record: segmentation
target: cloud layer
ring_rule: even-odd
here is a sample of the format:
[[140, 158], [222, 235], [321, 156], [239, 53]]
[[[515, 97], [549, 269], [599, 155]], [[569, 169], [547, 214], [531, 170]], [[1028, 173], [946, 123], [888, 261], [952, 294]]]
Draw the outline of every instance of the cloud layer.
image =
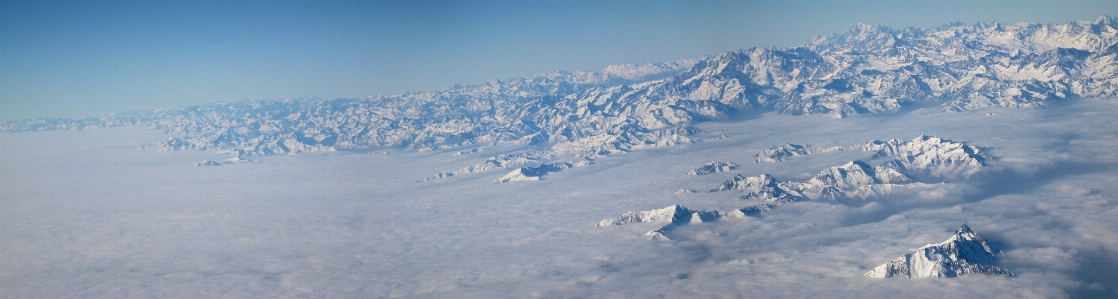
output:
[[[388, 154], [331, 153], [265, 157], [256, 162], [196, 168], [196, 161], [221, 158], [207, 151], [158, 152], [134, 148], [160, 134], [135, 127], [1, 135], [0, 189], [0, 290], [12, 297], [587, 297], [800, 297], [823, 293], [835, 297], [1036, 297], [1057, 298], [1117, 295], [1118, 235], [1112, 220], [1118, 218], [1118, 152], [1118, 107], [1110, 100], [1084, 100], [1044, 109], [995, 109], [950, 113], [932, 110], [834, 120], [823, 116], [764, 115], [750, 120], [704, 124], [705, 135], [729, 137], [687, 145], [625, 153], [596, 160], [595, 164], [550, 174], [542, 181], [493, 184], [504, 172], [467, 174], [433, 181], [415, 182], [440, 170], [461, 168], [485, 160], [486, 154], [455, 154], [458, 150]], [[650, 241], [643, 234], [663, 224], [650, 223], [596, 228], [596, 222], [633, 210], [648, 210], [678, 204], [697, 210], [736, 209], [748, 204], [729, 192], [675, 194], [678, 189], [707, 190], [740, 173], [748, 176], [768, 173], [781, 180], [804, 180], [822, 169], [856, 159], [874, 162], [865, 152], [836, 152], [792, 157], [777, 163], [750, 163], [759, 151], [787, 143], [835, 146], [859, 144], [872, 139], [909, 138], [924, 133], [992, 148], [987, 174], [856, 205], [809, 202], [786, 203], [758, 218], [729, 219], [683, 226], [669, 232], [672, 241]], [[965, 222], [1001, 252], [999, 266], [1015, 271], [1019, 277], [968, 275], [953, 279], [872, 279], [861, 276], [869, 269], [922, 246], [944, 240]], [[729, 171], [689, 177], [687, 171], [711, 161], [735, 162], [742, 167]]]

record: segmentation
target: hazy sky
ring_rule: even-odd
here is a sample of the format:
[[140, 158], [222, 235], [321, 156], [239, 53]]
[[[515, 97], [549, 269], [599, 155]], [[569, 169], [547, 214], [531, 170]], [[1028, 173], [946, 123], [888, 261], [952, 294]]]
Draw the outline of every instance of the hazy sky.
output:
[[337, 2], [281, 1], [242, 2], [128, 1], [39, 2], [5, 1], [0, 2], [0, 120], [56, 116], [73, 116], [181, 106], [208, 102], [292, 98], [310, 95], [325, 98], [354, 97], [440, 89], [455, 84], [469, 85], [554, 70], [598, 70], [609, 64], [656, 62], [688, 58], [758, 46], [792, 47], [817, 36], [843, 31], [858, 21], [894, 27], [937, 26], [956, 21], [971, 23], [980, 21], [1058, 23], [1074, 20], [1092, 20], [1103, 14], [1118, 15], [1118, 5], [1111, 1], [1078, 2], [1060, 1], [989, 1], [981, 3], [932, 1], [752, 1], [723, 2], [617, 1], [467, 1]]

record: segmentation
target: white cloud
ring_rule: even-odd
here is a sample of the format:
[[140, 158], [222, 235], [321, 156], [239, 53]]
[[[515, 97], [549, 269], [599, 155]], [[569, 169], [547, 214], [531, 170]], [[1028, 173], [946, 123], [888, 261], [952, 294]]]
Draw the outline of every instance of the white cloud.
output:
[[[1110, 101], [1087, 101], [1048, 109], [999, 109], [997, 115], [1015, 122], [989, 122], [982, 111], [951, 113], [921, 110], [897, 116], [854, 117], [841, 120], [812, 116], [765, 115], [758, 119], [702, 125], [713, 136], [725, 134], [729, 139], [609, 156], [592, 165], [551, 174], [543, 181], [492, 185], [501, 172], [457, 176], [433, 182], [414, 182], [451, 165], [470, 165], [475, 157], [444, 152], [377, 155], [336, 153], [265, 157], [262, 164], [194, 167], [196, 161], [215, 158], [211, 152], [158, 152], [134, 149], [140, 142], [152, 140], [152, 132], [127, 128], [2, 135], [0, 223], [0, 288], [13, 297], [440, 297], [800, 297], [823, 293], [833, 297], [924, 297], [1059, 298], [1114, 293], [1113, 270], [1092, 268], [1118, 264], [1118, 231], [1113, 224], [1118, 217], [1118, 155], [1113, 154], [1118, 111]], [[856, 144], [871, 139], [910, 138], [923, 133], [994, 148], [989, 175], [974, 180], [938, 185], [855, 206], [807, 202], [780, 205], [764, 216], [688, 225], [672, 231], [673, 242], [649, 241], [643, 234], [661, 224], [594, 227], [596, 222], [633, 210], [648, 210], [678, 204], [699, 210], [725, 209], [747, 205], [732, 193], [673, 194], [680, 188], [706, 190], [737, 174], [768, 174], [789, 179], [865, 156], [850, 152], [820, 154], [774, 163], [747, 164], [759, 149], [790, 142], [824, 146]], [[1016, 278], [970, 275], [953, 279], [868, 279], [860, 276], [872, 267], [927, 244], [943, 241], [963, 222], [1002, 250], [1001, 265], [1020, 274]], [[712, 160], [743, 164], [735, 171], [688, 177], [685, 171]], [[1096, 113], [1085, 117], [1064, 117], [1084, 111]]]

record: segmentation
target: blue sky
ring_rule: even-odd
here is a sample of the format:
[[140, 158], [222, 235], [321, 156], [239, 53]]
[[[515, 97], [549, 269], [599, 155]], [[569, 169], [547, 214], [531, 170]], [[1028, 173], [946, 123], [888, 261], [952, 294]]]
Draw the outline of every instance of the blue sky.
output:
[[859, 21], [893, 27], [936, 26], [958, 21], [1063, 23], [1072, 20], [1092, 20], [1103, 14], [1118, 15], [1118, 5], [1111, 1], [988, 1], [983, 3], [938, 1], [737, 1], [733, 2], [613, 1], [415, 1], [388, 2], [236, 1], [97, 1], [67, 2], [45, 1], [1, 1], [0, 6], [0, 120], [58, 116], [74, 116], [183, 106], [210, 102], [308, 97], [343, 98], [439, 89], [456, 84], [470, 85], [554, 70], [597, 70], [609, 64], [656, 62], [688, 58], [758, 46], [786, 47], [801, 44], [816, 36], [843, 31]]

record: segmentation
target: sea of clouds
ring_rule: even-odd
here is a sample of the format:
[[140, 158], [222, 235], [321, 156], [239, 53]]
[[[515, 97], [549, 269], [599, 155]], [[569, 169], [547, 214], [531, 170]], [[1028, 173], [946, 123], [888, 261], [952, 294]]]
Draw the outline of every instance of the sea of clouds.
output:
[[[489, 171], [417, 183], [434, 173], [475, 164], [504, 149], [488, 147], [482, 152], [452, 155], [464, 149], [427, 152], [335, 152], [263, 157], [249, 162], [210, 167], [194, 166], [200, 160], [223, 158], [213, 151], [160, 152], [137, 148], [166, 136], [140, 127], [28, 133], [0, 133], [0, 298], [390, 297], [468, 298], [472, 297], [709, 298], [802, 297], [910, 297], [1073, 298], [1118, 296], [1118, 132], [1118, 101], [1085, 99], [1045, 108], [989, 109], [961, 112], [922, 109], [889, 115], [831, 119], [825, 116], [768, 115], [699, 125], [707, 139], [694, 144], [611, 155], [588, 166], [554, 172], [535, 182], [493, 183], [508, 171]], [[596, 228], [595, 223], [632, 211], [656, 209], [678, 204], [697, 210], [741, 208], [747, 204], [734, 192], [675, 194], [678, 189], [710, 190], [733, 176], [768, 173], [781, 180], [806, 180], [822, 169], [857, 159], [870, 162], [871, 153], [847, 151], [798, 156], [776, 163], [751, 163], [760, 150], [790, 142], [822, 147], [858, 145], [872, 139], [911, 139], [923, 133], [987, 148], [992, 156], [985, 174], [962, 181], [920, 188], [857, 204], [806, 202], [782, 204], [760, 217], [686, 225], [670, 232], [671, 241], [650, 240], [643, 234], [664, 224], [658, 222]], [[944, 241], [964, 222], [1000, 251], [998, 265], [1018, 273], [1017, 277], [973, 275], [941, 279], [875, 279], [862, 276], [870, 269], [924, 245]], [[742, 166], [734, 171], [687, 177], [687, 171], [712, 161], [730, 161]]]

